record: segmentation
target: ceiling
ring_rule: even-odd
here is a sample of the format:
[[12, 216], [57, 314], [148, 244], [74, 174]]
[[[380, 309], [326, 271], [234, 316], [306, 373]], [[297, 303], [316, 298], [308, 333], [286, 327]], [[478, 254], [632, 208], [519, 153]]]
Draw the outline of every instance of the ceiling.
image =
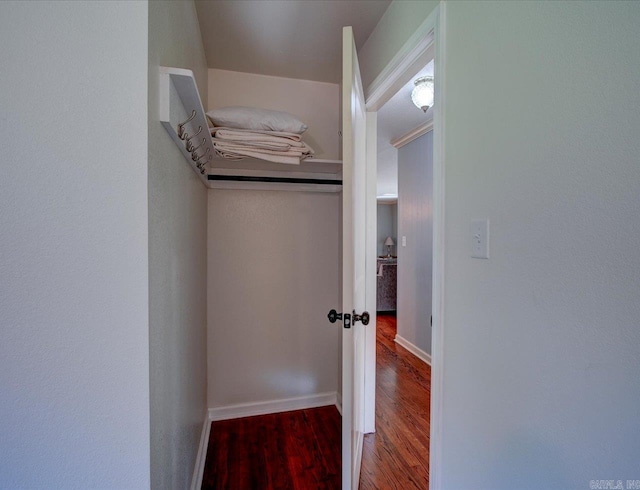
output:
[[[195, 0], [208, 67], [212, 68], [290, 78], [336, 83], [341, 82], [342, 26], [353, 25], [357, 49], [361, 48], [385, 12], [392, 0]], [[403, 88], [378, 111], [378, 195], [387, 194], [397, 197], [397, 151], [389, 142], [403, 135], [432, 118], [432, 109], [425, 114], [414, 106], [410, 97], [414, 78], [428, 74], [433, 75], [433, 61], [411, 79]]]
[[390, 4], [390, 0], [197, 0], [196, 5], [203, 42], [209, 68], [334, 83], [339, 83], [341, 78], [342, 26], [353, 26], [357, 49], [363, 45]]
[[418, 78], [424, 76], [434, 76], [434, 63], [432, 59], [426, 67], [421, 70], [384, 105], [378, 112], [378, 153], [393, 147], [390, 142], [408, 133], [408, 132], [433, 118], [433, 110], [431, 108], [425, 113], [414, 105], [411, 99], [411, 95], [414, 85], [413, 81]]
[[390, 142], [408, 133], [419, 126], [433, 119], [433, 109], [431, 108], [425, 113], [414, 105], [411, 99], [411, 93], [414, 86], [413, 80], [426, 75], [434, 76], [434, 64], [433, 59], [421, 70], [412, 77], [409, 82], [396, 93], [378, 112], [377, 124], [378, 134], [377, 148], [378, 158], [378, 195], [379, 201], [393, 201], [397, 199], [398, 187], [397, 152]]

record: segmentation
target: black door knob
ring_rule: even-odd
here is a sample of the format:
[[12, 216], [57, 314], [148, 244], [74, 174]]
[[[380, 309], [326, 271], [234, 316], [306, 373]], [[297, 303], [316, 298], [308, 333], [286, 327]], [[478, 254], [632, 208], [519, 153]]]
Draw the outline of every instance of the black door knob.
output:
[[336, 313], [338, 312], [334, 309], [333, 309], [329, 311], [328, 318], [331, 323], [335, 323], [338, 320], [342, 320], [342, 313]]
[[362, 315], [357, 315], [354, 309], [353, 314], [353, 323], [358, 322], [356, 321], [361, 321], [364, 326], [368, 325], [370, 320], [370, 316], [368, 312], [366, 311], [363, 312]]

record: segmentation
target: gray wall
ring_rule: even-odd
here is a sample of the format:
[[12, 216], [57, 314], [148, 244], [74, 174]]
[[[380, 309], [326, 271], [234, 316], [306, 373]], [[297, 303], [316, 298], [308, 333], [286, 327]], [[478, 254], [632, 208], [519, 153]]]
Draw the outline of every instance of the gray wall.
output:
[[[640, 218], [640, 97], [636, 81], [640, 79], [640, 2], [446, 2], [446, 186], [445, 275], [443, 477], [442, 488], [545, 489], [589, 488], [589, 479], [638, 479], [640, 457], [640, 355]], [[490, 260], [470, 258], [470, 221], [491, 219]]]
[[376, 27], [358, 53], [363, 86], [366, 93], [369, 86], [387, 65], [405, 43], [439, 3], [438, 1], [428, 0], [394, 0], [389, 6]]
[[158, 112], [158, 65], [189, 68], [194, 71], [202, 100], [207, 100], [207, 70], [194, 3], [190, 1], [168, 2], [149, 2], [149, 228], [150, 346], [151, 444], [151, 484], [154, 489], [189, 488], [206, 412], [206, 302], [207, 190], [159, 121]]
[[209, 190], [208, 295], [208, 390], [209, 407], [214, 408], [242, 403], [268, 401], [337, 391], [339, 380], [339, 342], [340, 328], [327, 322], [326, 316], [329, 310], [340, 306], [340, 195], [334, 193], [234, 190]]
[[387, 255], [387, 247], [384, 243], [387, 237], [391, 236], [396, 245], [391, 247], [391, 254], [396, 256], [397, 250], [397, 204], [379, 204], [377, 206], [377, 255]]
[[[398, 272], [397, 285], [398, 295], [397, 318], [397, 335], [431, 355], [431, 328], [430, 319], [432, 312], [433, 207], [433, 132], [429, 132], [398, 149], [398, 188], [399, 192], [398, 209]], [[406, 248], [401, 245], [402, 236], [406, 236]]]
[[103, 488], [136, 489], [149, 488], [149, 386], [147, 156], [147, 4], [143, 2], [0, 2], [0, 159], [2, 166], [0, 193], [0, 489], [53, 488]]

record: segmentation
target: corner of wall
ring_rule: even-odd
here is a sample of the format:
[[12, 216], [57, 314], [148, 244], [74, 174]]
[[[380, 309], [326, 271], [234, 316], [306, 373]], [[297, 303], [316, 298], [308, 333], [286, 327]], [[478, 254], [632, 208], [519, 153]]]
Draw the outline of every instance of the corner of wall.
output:
[[149, 307], [151, 419], [151, 488], [189, 488], [194, 470], [202, 431], [203, 415], [206, 411], [206, 314], [206, 264], [207, 190], [158, 120], [158, 66], [171, 66], [193, 70], [201, 97], [206, 101], [207, 87], [207, 66], [195, 4], [192, 0], [175, 2], [149, 2], [149, 143]]
[[440, 1], [428, 0], [394, 0], [390, 5], [358, 53], [363, 86], [366, 90], [392, 59], [404, 44], [438, 5]]

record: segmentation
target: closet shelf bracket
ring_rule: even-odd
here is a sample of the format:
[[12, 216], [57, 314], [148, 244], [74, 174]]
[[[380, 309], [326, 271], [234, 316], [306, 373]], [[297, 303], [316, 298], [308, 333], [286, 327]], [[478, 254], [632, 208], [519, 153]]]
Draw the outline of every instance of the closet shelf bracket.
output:
[[204, 185], [208, 187], [207, 170], [207, 164], [213, 159], [215, 152], [207, 121], [194, 76], [191, 70], [169, 67], [160, 67], [159, 78], [159, 119], [184, 156], [191, 167], [199, 177]]

